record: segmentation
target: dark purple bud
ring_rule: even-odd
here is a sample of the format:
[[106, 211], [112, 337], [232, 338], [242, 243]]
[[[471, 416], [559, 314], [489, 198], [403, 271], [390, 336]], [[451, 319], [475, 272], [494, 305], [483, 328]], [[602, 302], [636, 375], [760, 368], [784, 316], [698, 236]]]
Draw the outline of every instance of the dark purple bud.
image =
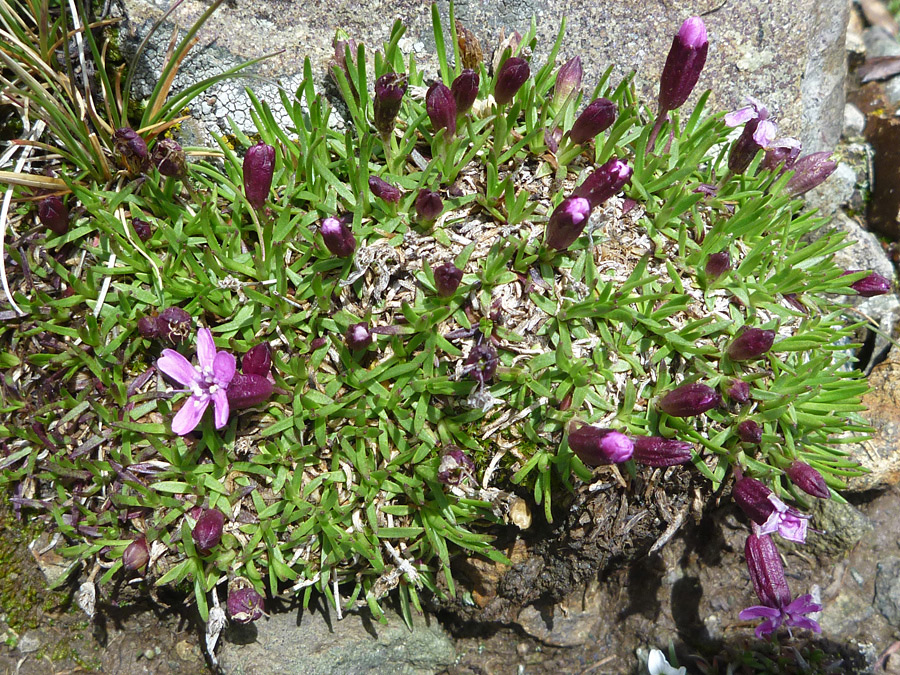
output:
[[705, 274], [708, 280], [712, 281], [720, 277], [725, 273], [730, 270], [731, 266], [730, 255], [727, 251], [712, 254], [708, 257], [705, 267]]
[[704, 384], [696, 382], [685, 384], [667, 393], [658, 403], [659, 408], [664, 412], [674, 417], [688, 417], [701, 414], [718, 406], [722, 400], [720, 396], [714, 389]]
[[[889, 293], [891, 290], [891, 282], [883, 276], [877, 273], [873, 272], [867, 276], [852, 283], [850, 287], [856, 291], [861, 297], [872, 297]], [[860, 270], [848, 270], [844, 275], [857, 272]]]
[[598, 98], [591, 102], [579, 116], [574, 123], [569, 133], [570, 140], [578, 145], [586, 143], [597, 135], [611, 126], [615, 120], [617, 109], [615, 103], [604, 98]]
[[318, 337], [313, 339], [310, 343], [310, 351], [315, 351], [327, 344], [326, 338], [322, 337]]
[[436, 192], [426, 189], [422, 189], [417, 196], [414, 204], [417, 220], [423, 223], [431, 223], [440, 215], [443, 209], [443, 203], [440, 195]]
[[353, 351], [363, 351], [369, 348], [373, 342], [372, 334], [367, 323], [362, 322], [351, 325], [345, 335], [346, 346]]
[[242, 358], [241, 367], [242, 372], [247, 375], [253, 374], [266, 377], [270, 374], [272, 359], [271, 348], [268, 342], [262, 342], [249, 349]]
[[458, 115], [462, 115], [468, 112], [472, 107], [478, 95], [480, 81], [480, 77], [478, 73], [471, 69], [465, 69], [459, 76], [454, 79], [451, 86], [451, 92], [455, 102]]
[[336, 257], [344, 258], [352, 256], [356, 247], [356, 241], [349, 226], [342, 219], [334, 217], [326, 217], [322, 222], [320, 226], [320, 230], [325, 244], [329, 251]]
[[184, 175], [186, 171], [186, 157], [182, 148], [178, 143], [171, 139], [166, 138], [158, 141], [154, 147], [152, 158], [153, 165], [156, 166], [161, 175], [169, 177], [179, 177]]
[[509, 57], [502, 65], [497, 73], [494, 94], [495, 101], [499, 106], [510, 102], [530, 76], [530, 68], [528, 62], [522, 57]]
[[570, 448], [587, 466], [594, 466], [621, 463], [631, 459], [634, 451], [634, 443], [624, 434], [618, 431], [588, 425], [584, 425], [569, 431], [568, 444]]
[[437, 267], [433, 270], [435, 286], [437, 293], [440, 297], [447, 298], [453, 296], [457, 290], [461, 282], [464, 273], [452, 263], [448, 262]]
[[660, 437], [637, 436], [633, 439], [634, 445], [634, 451], [633, 458], [636, 462], [653, 467], [666, 467], [685, 463], [691, 460], [693, 447], [691, 443]]
[[821, 473], [811, 466], [798, 460], [794, 460], [786, 471], [787, 476], [795, 486], [812, 496], [822, 499], [830, 499], [830, 491]]
[[731, 381], [730, 385], [726, 392], [729, 398], [738, 403], [744, 404], [748, 402], [750, 398], [749, 391], [749, 383], [736, 379]]
[[756, 328], [749, 328], [744, 331], [732, 341], [727, 349], [727, 353], [730, 358], [735, 361], [741, 361], [750, 360], [758, 358], [770, 350], [774, 343], [775, 335], [775, 331], [771, 330]]
[[766, 150], [765, 155], [760, 165], [762, 169], [771, 171], [780, 170], [780, 172], [791, 169], [798, 157], [801, 150], [801, 145], [799, 141], [791, 138], [785, 138], [773, 142]]
[[674, 38], [660, 79], [659, 100], [660, 113], [679, 108], [688, 98], [695, 86], [706, 61], [709, 45], [705, 25], [700, 17], [691, 17], [684, 21], [680, 29]]
[[498, 361], [498, 355], [496, 350], [488, 343], [483, 343], [474, 346], [470, 351], [464, 364], [471, 378], [482, 384], [491, 380], [496, 372]]
[[220, 542], [223, 532], [225, 517], [223, 513], [217, 509], [206, 509], [201, 514], [197, 520], [192, 532], [192, 538], [198, 549], [203, 555], [208, 552]]
[[152, 230], [150, 224], [146, 221], [135, 217], [132, 221], [132, 225], [139, 239], [143, 242], [148, 241], [152, 235]]
[[625, 162], [616, 158], [612, 158], [588, 176], [581, 185], [575, 189], [572, 196], [586, 198], [590, 203], [591, 209], [595, 208], [621, 191], [626, 184], [630, 181], [633, 171]]
[[759, 525], [763, 525], [776, 508], [770, 497], [774, 493], [759, 480], [748, 477], [744, 477], [736, 481], [733, 489], [732, 496], [736, 503], [751, 520]]
[[246, 198], [253, 208], [259, 210], [264, 206], [269, 195], [273, 179], [275, 163], [275, 148], [261, 141], [248, 149], [243, 159], [243, 181]]
[[43, 226], [51, 230], [55, 235], [59, 236], [63, 235], [68, 231], [69, 223], [69, 211], [60, 197], [54, 195], [43, 199], [38, 202], [37, 216], [40, 222]]
[[149, 152], [145, 141], [136, 131], [128, 127], [116, 129], [113, 138], [115, 157], [119, 165], [125, 170], [129, 177], [134, 178], [148, 170], [150, 163]]
[[178, 307], [169, 307], [162, 311], [157, 318], [157, 322], [160, 337], [173, 343], [180, 343], [188, 336], [191, 331], [193, 322], [192, 316], [184, 310]]
[[562, 141], [563, 133], [561, 127], [553, 127], [555, 128], [545, 130], [544, 135], [544, 141], [551, 153], [557, 153], [561, 139]]
[[157, 317], [146, 316], [138, 319], [137, 328], [139, 333], [143, 338], [152, 339], [158, 337], [160, 333]]
[[457, 35], [457, 41], [460, 55], [460, 59], [464, 69], [472, 70], [478, 68], [479, 64], [483, 62], [483, 49], [476, 35], [457, 20], [455, 24]]
[[729, 154], [728, 165], [729, 170], [736, 174], [743, 174], [747, 169], [760, 150], [767, 148], [776, 127], [763, 115], [749, 119], [745, 124], [741, 134], [735, 142]]
[[389, 137], [394, 128], [396, 118], [399, 112], [402, 100], [407, 88], [407, 76], [394, 73], [387, 73], [376, 80], [375, 87], [374, 110], [374, 125], [383, 138]]
[[437, 476], [439, 481], [445, 484], [452, 485], [458, 485], [467, 478], [474, 478], [475, 463], [465, 453], [462, 449], [454, 445], [450, 445], [445, 448], [442, 454]]
[[136, 571], [146, 566], [149, 560], [150, 554], [148, 545], [145, 537], [140, 537], [127, 546], [122, 557], [124, 569], [131, 571]]
[[832, 153], [827, 151], [807, 155], [797, 160], [790, 169], [795, 172], [786, 185], [785, 189], [788, 194], [795, 197], [803, 194], [823, 183], [837, 168], [837, 163], [829, 159]]
[[368, 183], [370, 190], [374, 196], [390, 203], [398, 203], [402, 195], [401, 190], [380, 178], [376, 176], [369, 176]]
[[545, 245], [557, 250], [565, 250], [581, 235], [588, 223], [591, 210], [590, 202], [585, 198], [574, 196], [565, 199], [555, 208], [548, 221], [545, 231]]
[[228, 403], [231, 409], [243, 409], [258, 405], [268, 400], [273, 391], [273, 384], [266, 376], [257, 374], [235, 373], [226, 390]]
[[752, 420], [744, 420], [737, 425], [737, 433], [740, 439], [744, 442], [757, 445], [761, 442], [763, 434], [762, 427], [756, 422]]
[[552, 101], [553, 107], [557, 109], [571, 96], [577, 95], [577, 92], [581, 89], [583, 76], [583, 70], [580, 57], [576, 56], [564, 64], [557, 73]]
[[239, 624], [246, 624], [256, 620], [263, 616], [264, 612], [264, 599], [253, 587], [247, 587], [228, 592], [227, 605], [228, 614], [233, 622]]
[[[335, 85], [339, 85], [338, 78], [336, 73], [338, 71], [342, 72], [350, 89], [351, 93], [355, 100], [359, 99], [353, 80], [350, 75], [350, 67], [355, 68], [355, 62], [358, 52], [358, 46], [355, 40], [351, 38], [344, 30], [338, 29], [332, 41], [332, 45], [334, 52], [333, 56], [328, 63], [328, 71]], [[348, 48], [351, 57], [351, 61], [348, 65], [346, 57]]]
[[779, 553], [771, 537], [767, 534], [757, 535], [749, 535], [745, 545], [745, 555], [752, 584], [761, 603], [767, 607], [780, 608], [788, 605], [791, 601], [791, 593], [787, 583], [783, 566]]
[[452, 136], [456, 131], [457, 106], [451, 90], [441, 82], [436, 82], [429, 87], [426, 94], [426, 111], [430, 120], [435, 133], [441, 129], [447, 129], [446, 136]]

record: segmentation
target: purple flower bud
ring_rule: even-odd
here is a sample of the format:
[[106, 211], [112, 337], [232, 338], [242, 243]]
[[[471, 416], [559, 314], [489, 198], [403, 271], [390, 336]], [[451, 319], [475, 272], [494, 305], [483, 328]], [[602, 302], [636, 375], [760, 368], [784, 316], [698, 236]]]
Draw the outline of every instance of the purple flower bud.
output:
[[[350, 67], [356, 67], [352, 60], [355, 59], [358, 52], [358, 46], [355, 40], [349, 37], [344, 30], [338, 29], [332, 42], [334, 53], [333, 58], [328, 62], [330, 76], [337, 86], [338, 80], [335, 72], [339, 70], [343, 73], [353, 96], [358, 100], [358, 92], [356, 92], [354, 83], [350, 75]], [[346, 58], [348, 47], [352, 62], [348, 64]]]
[[143, 242], [148, 241], [152, 235], [152, 230], [150, 224], [146, 221], [135, 217], [132, 221], [132, 225], [139, 239]]
[[568, 442], [570, 448], [587, 466], [594, 466], [619, 463], [627, 461], [632, 458], [634, 450], [634, 443], [624, 434], [618, 431], [588, 425], [584, 425], [569, 431]]
[[150, 163], [149, 152], [145, 141], [136, 131], [128, 127], [123, 127], [116, 130], [113, 137], [115, 158], [120, 166], [125, 170], [129, 177], [134, 178], [148, 170]]
[[363, 351], [368, 349], [373, 343], [373, 339], [372, 334], [367, 323], [362, 322], [351, 325], [345, 335], [345, 341], [348, 348], [353, 351]]
[[178, 307], [169, 307], [162, 311], [157, 318], [157, 323], [160, 337], [173, 343], [179, 343], [183, 341], [191, 331], [193, 320], [190, 314]]
[[762, 428], [758, 423], [753, 420], [744, 420], [737, 425], [737, 433], [740, 439], [744, 442], [757, 445], [761, 442], [763, 434]]
[[402, 195], [401, 190], [380, 178], [376, 176], [370, 176], [368, 180], [368, 184], [371, 192], [377, 197], [389, 203], [398, 203]]
[[199, 551], [203, 554], [208, 552], [220, 542], [222, 535], [225, 521], [225, 517], [223, 513], [217, 509], [206, 509], [201, 514], [197, 520], [192, 532], [192, 538]]
[[138, 319], [137, 328], [139, 333], [143, 338], [152, 339], [158, 337], [160, 333], [157, 317], [146, 316]]
[[228, 403], [231, 409], [243, 409], [258, 405], [268, 400], [273, 391], [273, 384], [266, 376], [253, 373], [239, 373], [235, 372], [227, 387], [226, 392]]
[[830, 499], [830, 491], [824, 478], [819, 471], [808, 464], [795, 459], [786, 471], [787, 476], [795, 486], [812, 496], [822, 499]]
[[122, 559], [124, 569], [131, 571], [136, 571], [146, 566], [149, 561], [149, 548], [145, 537], [139, 537], [126, 547]]
[[498, 355], [496, 350], [488, 343], [482, 343], [472, 347], [466, 359], [465, 364], [466, 369], [471, 377], [480, 384], [484, 384], [492, 379], [496, 371], [498, 362]]
[[262, 342], [249, 349], [242, 358], [241, 367], [242, 372], [247, 375], [252, 374], [268, 377], [271, 369], [272, 357], [271, 348], [268, 342]]
[[433, 222], [441, 213], [443, 209], [443, 203], [440, 195], [436, 192], [426, 189], [422, 189], [416, 197], [414, 204], [417, 220], [420, 222], [428, 224]]
[[674, 417], [688, 417], [701, 414], [718, 406], [722, 400], [720, 396], [714, 389], [704, 384], [695, 382], [682, 385], [667, 393], [658, 403], [659, 408], [664, 412]]
[[54, 195], [43, 199], [38, 202], [37, 216], [40, 222], [43, 226], [51, 230], [55, 235], [60, 236], [67, 233], [69, 225], [69, 212], [62, 199], [58, 196]]
[[775, 335], [775, 331], [771, 330], [756, 328], [749, 328], [744, 331], [733, 340], [727, 349], [727, 353], [730, 358], [735, 361], [741, 361], [750, 360], [758, 358], [770, 350], [774, 343]]
[[426, 94], [426, 111], [436, 134], [439, 129], [447, 129], [446, 136], [452, 136], [456, 131], [457, 106], [451, 90], [441, 82], [436, 82], [429, 87]]
[[693, 447], [691, 443], [660, 437], [637, 436], [633, 439], [634, 445], [634, 451], [633, 458], [636, 462], [653, 467], [666, 467], [685, 463], [691, 460]]
[[448, 262], [437, 267], [433, 270], [435, 286], [438, 296], [445, 298], [453, 296], [458, 288], [461, 282], [464, 273], [452, 263]]
[[264, 614], [264, 601], [262, 596], [252, 587], [246, 587], [237, 589], [229, 592], [227, 600], [227, 606], [228, 614], [233, 622], [239, 624], [244, 624], [249, 623], [258, 619]]
[[558, 250], [565, 250], [580, 236], [588, 223], [591, 210], [590, 202], [585, 198], [574, 196], [565, 199], [558, 205], [549, 218], [545, 231], [545, 244], [550, 248]]
[[795, 139], [789, 138], [785, 138], [774, 141], [766, 150], [765, 155], [760, 167], [765, 170], [775, 171], [780, 169], [780, 172], [791, 169], [798, 157], [801, 150], [801, 143]]
[[326, 338], [322, 337], [318, 337], [313, 339], [310, 343], [310, 351], [315, 351], [327, 344]]
[[494, 94], [495, 101], [499, 106], [510, 102], [530, 76], [530, 68], [528, 62], [522, 57], [509, 57], [502, 65], [497, 73]]
[[731, 381], [729, 388], [725, 391], [729, 398], [738, 403], [744, 404], [748, 402], [750, 398], [749, 391], [749, 384], [741, 380], [735, 379]]
[[156, 166], [161, 175], [169, 177], [179, 177], [184, 175], [186, 170], [186, 157], [182, 148], [178, 143], [171, 139], [166, 138], [158, 141], [154, 147], [152, 158], [153, 165]]
[[614, 157], [597, 169], [590, 175], [574, 191], [572, 196], [586, 198], [590, 203], [591, 209], [595, 208], [613, 196], [619, 193], [631, 178], [633, 171], [625, 162]]
[[[745, 125], [741, 134], [732, 147], [728, 161], [728, 167], [734, 174], [741, 174], [745, 172], [759, 151], [765, 149], [772, 140], [768, 137], [774, 134], [774, 126], [764, 117], [760, 116], [749, 120]], [[773, 129], [772, 133], [768, 134], [767, 129]], [[760, 109], [764, 112], [765, 108]]]
[[378, 78], [375, 84], [374, 115], [374, 125], [383, 138], [389, 137], [394, 128], [396, 118], [399, 112], [402, 100], [407, 90], [407, 76], [394, 73], [388, 73]]
[[769, 535], [749, 535], [745, 545], [745, 554], [752, 583], [758, 597], [763, 605], [775, 608], [785, 606], [791, 602], [791, 593], [787, 583], [782, 562], [776, 546]]
[[829, 159], [832, 153], [825, 151], [804, 156], [795, 162], [791, 168], [795, 172], [786, 185], [785, 189], [788, 194], [795, 197], [803, 194], [823, 183], [837, 168], [837, 163]]
[[696, 84], [706, 61], [709, 45], [705, 25], [700, 17], [691, 17], [684, 21], [674, 38], [660, 79], [659, 102], [660, 113], [679, 108], [686, 101]]
[[732, 493], [733, 500], [751, 520], [759, 525], [764, 524], [776, 509], [770, 498], [774, 494], [768, 487], [759, 480], [749, 477], [743, 477], [735, 482]]
[[574, 123], [569, 133], [569, 137], [572, 142], [578, 144], [584, 144], [612, 125], [616, 117], [617, 108], [615, 103], [604, 98], [598, 98], [591, 102], [579, 116]]
[[275, 162], [275, 148], [261, 141], [248, 149], [243, 160], [243, 183], [246, 198], [253, 208], [259, 210], [264, 206], [269, 195], [273, 179]]
[[448, 485], [458, 485], [467, 478], [474, 478], [475, 464], [465, 453], [462, 449], [454, 445], [448, 445], [441, 455], [441, 460], [437, 476], [439, 481]]
[[[860, 296], [868, 298], [889, 293], [891, 290], [891, 282], [883, 276], [877, 273], [873, 272], [867, 276], [852, 283], [850, 287], [856, 291]], [[857, 272], [860, 270], [848, 270], [844, 275]]]
[[544, 133], [544, 141], [551, 153], [557, 153], [559, 148], [559, 144], [562, 139], [563, 135], [562, 129], [559, 127], [555, 127], [552, 129], [546, 129]]
[[576, 94], [581, 89], [583, 76], [583, 70], [580, 57], [576, 56], [564, 64], [557, 73], [552, 101], [553, 107], [558, 109], [570, 96]]
[[349, 226], [342, 219], [334, 217], [327, 217], [320, 223], [320, 229], [325, 245], [332, 254], [337, 257], [344, 258], [352, 256], [356, 247], [356, 241]]
[[457, 115], [462, 115], [468, 112], [472, 107], [477, 98], [480, 84], [480, 77], [478, 73], [471, 69], [465, 69], [454, 80], [451, 85], [451, 92], [456, 105]]
[[707, 260], [705, 267], [705, 274], [708, 280], [712, 281], [720, 277], [725, 273], [731, 269], [730, 254], [726, 251], [716, 253], [711, 254]]
[[476, 35], [457, 20], [455, 24], [457, 35], [457, 41], [460, 55], [460, 59], [464, 69], [472, 70], [478, 68], [479, 64], [483, 62], [483, 49]]

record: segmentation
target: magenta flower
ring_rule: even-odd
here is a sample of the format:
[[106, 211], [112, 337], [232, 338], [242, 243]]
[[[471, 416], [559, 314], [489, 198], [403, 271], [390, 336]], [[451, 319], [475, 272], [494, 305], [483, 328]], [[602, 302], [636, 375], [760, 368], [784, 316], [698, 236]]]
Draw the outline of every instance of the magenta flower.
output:
[[196, 428], [210, 403], [214, 405], [215, 428], [220, 429], [226, 425], [229, 414], [229, 405], [226, 391], [236, 372], [236, 361], [234, 356], [227, 352], [217, 352], [209, 329], [200, 328], [197, 335], [197, 358], [200, 366], [194, 366], [176, 350], [165, 349], [156, 363], [157, 368], [164, 374], [184, 386], [191, 394], [172, 421], [172, 431], [179, 435], [186, 435]]
[[749, 105], [734, 112], [725, 115], [724, 121], [727, 126], [734, 127], [744, 124], [744, 128], [740, 137], [735, 141], [730, 153], [728, 163], [729, 168], [733, 173], [740, 174], [745, 171], [760, 150], [765, 150], [770, 147], [775, 139], [777, 127], [769, 118], [768, 109], [753, 98], [749, 98]]

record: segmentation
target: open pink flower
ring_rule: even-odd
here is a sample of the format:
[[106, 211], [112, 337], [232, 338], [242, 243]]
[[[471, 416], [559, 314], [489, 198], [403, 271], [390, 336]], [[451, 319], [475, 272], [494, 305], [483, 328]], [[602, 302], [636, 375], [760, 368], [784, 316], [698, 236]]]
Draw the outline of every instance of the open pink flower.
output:
[[236, 372], [236, 361], [234, 356], [227, 352], [217, 352], [209, 329], [200, 328], [197, 335], [197, 358], [200, 366], [194, 366], [177, 351], [170, 349], [163, 350], [162, 355], [157, 361], [157, 368], [166, 375], [186, 387], [186, 391], [190, 391], [191, 395], [172, 420], [172, 431], [179, 435], [188, 434], [197, 427], [211, 400], [214, 406], [215, 428], [220, 429], [226, 425], [229, 414], [229, 406], [226, 390]]

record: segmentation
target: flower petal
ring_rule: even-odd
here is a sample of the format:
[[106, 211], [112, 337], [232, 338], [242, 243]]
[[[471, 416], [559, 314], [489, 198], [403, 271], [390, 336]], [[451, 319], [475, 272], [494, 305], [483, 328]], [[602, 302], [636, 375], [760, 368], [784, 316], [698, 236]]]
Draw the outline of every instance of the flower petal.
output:
[[191, 395], [172, 420], [172, 431], [179, 435], [186, 435], [195, 429], [199, 423], [209, 403], [209, 399], [203, 400]]
[[226, 352], [217, 352], [211, 365], [215, 382], [218, 386], [223, 388], [227, 387], [235, 375], [236, 369], [236, 360], [233, 354]]
[[766, 119], [761, 119], [756, 129], [753, 133], [753, 140], [763, 148], [768, 148], [774, 140], [777, 133], [777, 126], [772, 122]]
[[216, 356], [216, 350], [211, 332], [208, 328], [199, 328], [197, 335], [197, 342], [196, 346], [198, 359], [201, 370], [205, 370], [213, 367], [214, 360]]
[[746, 608], [739, 613], [739, 619], [744, 620], [749, 620], [761, 618], [773, 618], [780, 615], [780, 611], [774, 608], [762, 605], [757, 605]]
[[786, 624], [800, 628], [809, 630], [816, 633], [821, 633], [821, 626], [815, 620], [802, 616], [789, 616], [785, 621]]
[[164, 349], [161, 356], [156, 363], [157, 368], [167, 376], [181, 384], [186, 386], [190, 386], [199, 379], [199, 375], [196, 369], [185, 357], [175, 350], [169, 349]]
[[221, 388], [212, 394], [212, 398], [214, 405], [215, 429], [222, 429], [227, 423], [230, 410], [225, 388]]
[[756, 119], [757, 115], [755, 108], [752, 106], [747, 106], [725, 115], [724, 120], [726, 125], [730, 127], [736, 127], [747, 122], [752, 119]]
[[781, 624], [782, 620], [780, 616], [768, 619], [756, 627], [755, 634], [757, 638], [762, 639], [764, 635], [770, 634], [776, 631]]

